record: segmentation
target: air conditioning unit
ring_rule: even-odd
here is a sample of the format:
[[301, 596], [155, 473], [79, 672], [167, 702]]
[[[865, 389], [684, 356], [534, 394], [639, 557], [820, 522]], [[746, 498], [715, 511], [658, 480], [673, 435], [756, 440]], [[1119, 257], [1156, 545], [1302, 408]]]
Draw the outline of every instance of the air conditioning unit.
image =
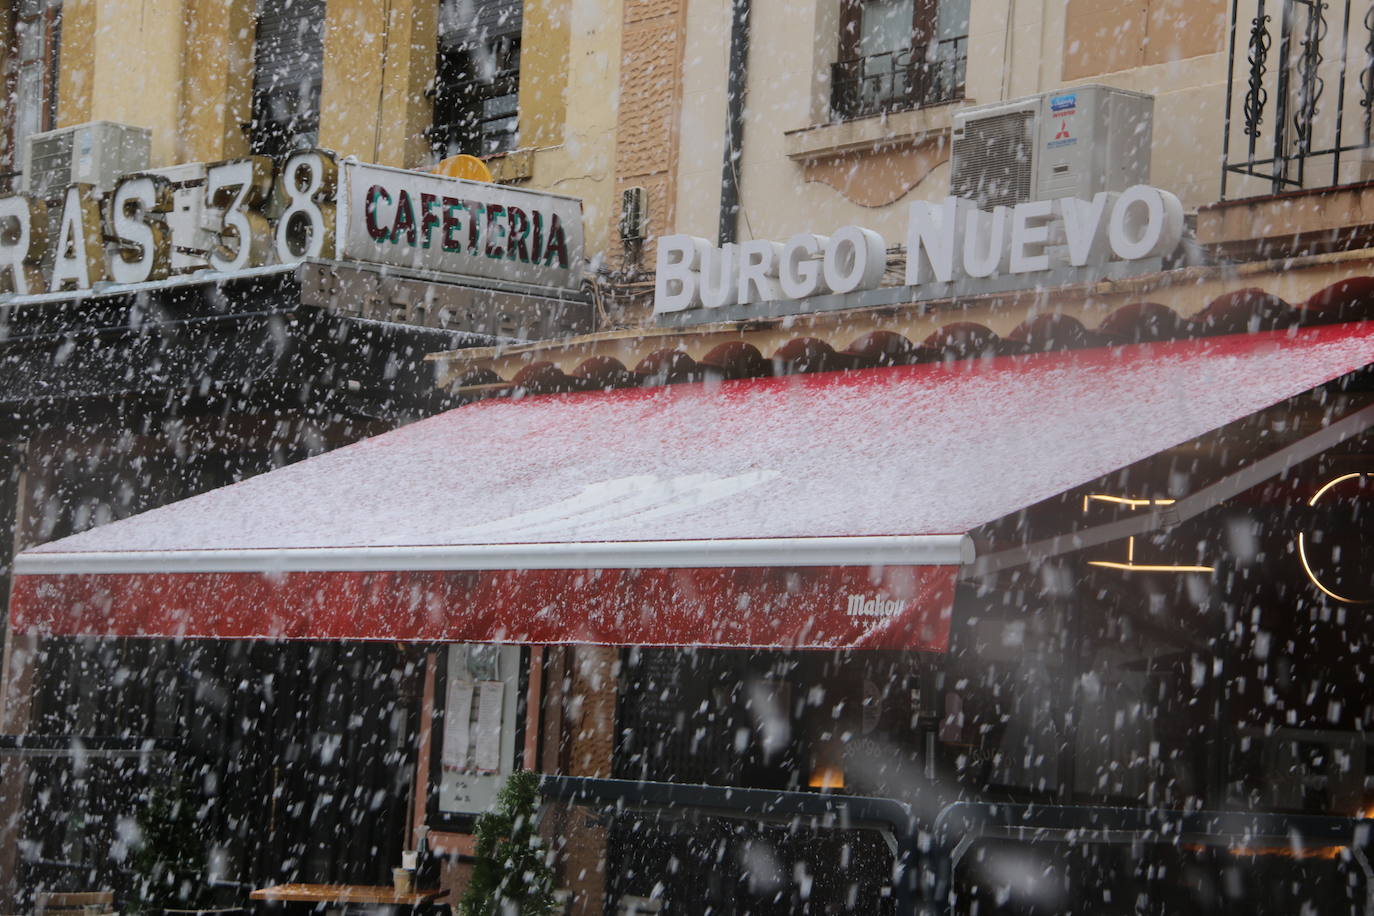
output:
[[150, 157], [150, 129], [101, 121], [95, 121], [32, 135], [25, 142], [22, 190], [42, 197], [57, 194], [73, 183], [90, 183], [103, 192], [110, 190], [120, 175], [147, 170]]
[[976, 201], [983, 208], [1065, 197], [1089, 198], [1101, 191], [1118, 191], [1149, 181], [1152, 134], [1153, 96], [1099, 85], [1087, 85], [962, 110], [954, 115], [951, 166], [951, 194]]
[[622, 192], [622, 199], [620, 225], [620, 234], [622, 241], [643, 240], [647, 230], [647, 192], [643, 186], [626, 187]]

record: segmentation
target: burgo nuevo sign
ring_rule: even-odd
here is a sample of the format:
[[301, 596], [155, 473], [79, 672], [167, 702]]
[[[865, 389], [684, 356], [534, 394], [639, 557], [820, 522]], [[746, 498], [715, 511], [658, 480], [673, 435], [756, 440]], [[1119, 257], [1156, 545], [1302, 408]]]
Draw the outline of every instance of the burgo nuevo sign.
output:
[[202, 269], [229, 272], [311, 258], [339, 259], [403, 267], [432, 273], [559, 289], [579, 288], [583, 253], [582, 207], [578, 199], [344, 160], [324, 150], [301, 150], [277, 163], [262, 155], [205, 165], [195, 201], [201, 219], [192, 224], [173, 219], [174, 184], [155, 172], [123, 176], [106, 196], [84, 183], [67, 187], [59, 208], [28, 194], [0, 198], [0, 291], [22, 295], [88, 289], [101, 282], [141, 283]]
[[[1045, 272], [1055, 267], [1083, 268], [1112, 260], [1131, 261], [1164, 256], [1175, 250], [1182, 239], [1184, 220], [1183, 204], [1171, 192], [1139, 184], [1119, 193], [1103, 191], [1089, 200], [1072, 198], [1028, 202], [983, 212], [971, 201], [950, 196], [940, 203], [917, 201], [910, 206], [906, 240], [905, 285], [910, 286]], [[845, 226], [828, 237], [804, 232], [783, 243], [759, 239], [718, 247], [691, 235], [669, 235], [658, 240], [654, 312], [668, 313], [855, 292], [879, 287], [887, 267], [886, 241], [878, 232], [858, 226]]]

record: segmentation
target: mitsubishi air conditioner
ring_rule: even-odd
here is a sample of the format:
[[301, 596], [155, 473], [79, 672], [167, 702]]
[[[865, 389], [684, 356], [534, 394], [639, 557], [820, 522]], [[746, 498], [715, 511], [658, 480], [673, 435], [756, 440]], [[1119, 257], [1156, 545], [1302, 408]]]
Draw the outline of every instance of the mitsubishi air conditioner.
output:
[[149, 129], [103, 121], [96, 121], [32, 135], [25, 142], [22, 190], [30, 194], [49, 196], [59, 193], [71, 183], [87, 183], [109, 192], [118, 176], [148, 169], [150, 154], [150, 133]]
[[965, 109], [954, 114], [951, 165], [951, 194], [976, 201], [981, 208], [1068, 197], [1090, 198], [1099, 191], [1118, 191], [1149, 181], [1152, 132], [1153, 96], [1099, 85], [1088, 85]]

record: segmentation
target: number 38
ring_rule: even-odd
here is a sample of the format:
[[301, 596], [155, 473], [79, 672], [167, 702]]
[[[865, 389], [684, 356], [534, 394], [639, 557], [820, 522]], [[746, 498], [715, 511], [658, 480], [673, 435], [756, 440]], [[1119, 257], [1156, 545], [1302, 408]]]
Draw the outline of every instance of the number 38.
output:
[[278, 262], [288, 263], [308, 257], [330, 258], [335, 255], [335, 200], [338, 170], [333, 154], [324, 150], [301, 150], [289, 155], [276, 175], [275, 192], [280, 210], [274, 234], [265, 213], [273, 188], [271, 159], [259, 156], [219, 163], [206, 169], [206, 206], [224, 212], [217, 245], [210, 253], [211, 266], [218, 270], [231, 271], [265, 263], [268, 252], [274, 249]]

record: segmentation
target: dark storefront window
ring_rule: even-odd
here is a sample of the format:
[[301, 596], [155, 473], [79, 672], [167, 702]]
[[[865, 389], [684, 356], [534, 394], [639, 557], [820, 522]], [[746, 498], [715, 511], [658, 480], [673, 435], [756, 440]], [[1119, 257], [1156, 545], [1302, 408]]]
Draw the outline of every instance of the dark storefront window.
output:
[[[167, 897], [146, 883], [156, 876], [156, 857], [175, 854], [192, 869], [181, 908], [240, 905], [247, 889], [283, 882], [386, 884], [399, 857], [412, 793], [414, 717], [418, 716], [420, 662], [395, 645], [256, 641], [121, 640], [87, 638], [45, 640], [30, 743], [52, 736], [53, 752], [29, 759], [22, 793], [31, 801], [20, 829], [19, 883], [24, 889], [109, 887], [126, 904]], [[139, 831], [150, 826], [140, 812], [166, 810], [172, 802], [190, 806], [192, 848], [174, 850], [137, 843]]]
[[[940, 796], [935, 783], [937, 718], [931, 707], [937, 684], [936, 658], [918, 653], [643, 649], [627, 651], [622, 667], [614, 775], [620, 779], [895, 798], [909, 801]], [[876, 830], [715, 816], [703, 811], [693, 816], [648, 813], [615, 819], [609, 836], [609, 889], [616, 900], [654, 900], [668, 912], [691, 906], [722, 912], [760, 913], [891, 912], [893, 853]]]
[[4, 128], [9, 140], [7, 155], [0, 161], [0, 191], [15, 187], [17, 174], [22, 170], [25, 140], [31, 135], [53, 129], [57, 122], [59, 55], [61, 27], [61, 0], [21, 0], [12, 9], [14, 31], [10, 41], [11, 74], [7, 74], [6, 84], [12, 80], [13, 96]]
[[521, 46], [522, 10], [521, 0], [442, 0], [439, 17], [439, 46], [434, 98], [434, 124], [431, 135], [437, 158], [458, 154], [485, 156], [514, 149], [518, 144], [517, 111]]
[[832, 74], [832, 116], [845, 119], [919, 107], [962, 98], [966, 68], [969, 0], [843, 0], [840, 13], [839, 55]]
[[254, 153], [276, 156], [292, 149], [316, 146], [318, 139], [326, 5], [325, 0], [258, 0], [250, 146]]

